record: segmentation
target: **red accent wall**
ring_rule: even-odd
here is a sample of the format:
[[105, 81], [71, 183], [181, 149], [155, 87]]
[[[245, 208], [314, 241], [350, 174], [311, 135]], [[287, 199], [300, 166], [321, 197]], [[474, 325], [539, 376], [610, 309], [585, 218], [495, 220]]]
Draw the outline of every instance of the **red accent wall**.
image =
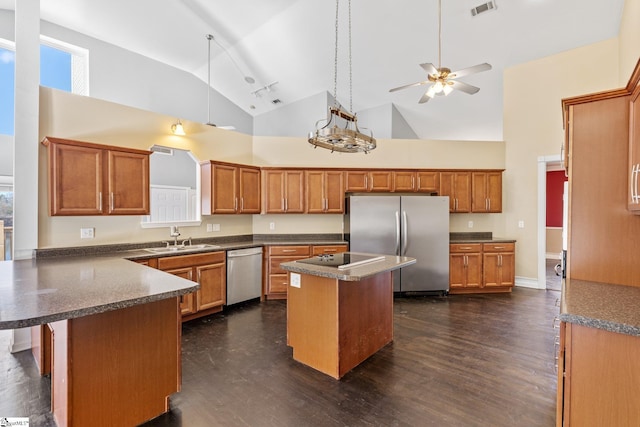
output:
[[546, 227], [562, 227], [563, 207], [563, 184], [567, 179], [564, 171], [547, 171], [546, 188]]

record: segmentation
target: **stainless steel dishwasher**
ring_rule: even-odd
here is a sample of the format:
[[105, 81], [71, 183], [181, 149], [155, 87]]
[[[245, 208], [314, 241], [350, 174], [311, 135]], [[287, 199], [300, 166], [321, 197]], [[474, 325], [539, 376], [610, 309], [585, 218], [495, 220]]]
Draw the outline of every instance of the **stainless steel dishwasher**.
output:
[[260, 297], [262, 288], [262, 247], [233, 250], [227, 251], [227, 293], [226, 304], [230, 305]]

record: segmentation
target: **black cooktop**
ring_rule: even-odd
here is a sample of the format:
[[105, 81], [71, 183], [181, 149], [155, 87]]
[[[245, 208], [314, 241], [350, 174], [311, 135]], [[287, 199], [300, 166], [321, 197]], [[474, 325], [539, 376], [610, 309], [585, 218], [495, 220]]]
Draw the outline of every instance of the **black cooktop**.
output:
[[384, 259], [384, 256], [367, 255], [350, 253], [340, 253], [336, 254], [327, 254], [319, 255], [315, 257], [296, 261], [302, 263], [332, 267], [336, 267], [339, 269], [345, 269], [372, 262], [380, 261]]

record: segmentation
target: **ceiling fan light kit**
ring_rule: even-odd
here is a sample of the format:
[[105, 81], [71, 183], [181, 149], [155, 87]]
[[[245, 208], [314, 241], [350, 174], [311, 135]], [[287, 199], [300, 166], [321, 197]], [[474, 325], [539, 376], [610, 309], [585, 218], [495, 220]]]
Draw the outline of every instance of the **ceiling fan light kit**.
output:
[[442, 25], [441, 0], [438, 0], [438, 65], [437, 69], [432, 63], [424, 63], [420, 65], [427, 74], [427, 79], [422, 81], [390, 89], [389, 92], [393, 92], [412, 87], [430, 84], [430, 86], [420, 99], [418, 103], [426, 103], [437, 95], [442, 95], [447, 96], [455, 89], [471, 95], [476, 93], [480, 90], [478, 87], [456, 80], [457, 78], [489, 70], [492, 68], [490, 64], [484, 63], [456, 71], [452, 72], [450, 68], [441, 66]]
[[[336, 0], [335, 41], [334, 80], [334, 106], [330, 107], [327, 118], [316, 121], [316, 130], [309, 133], [308, 142], [316, 148], [319, 147], [338, 152], [353, 153], [364, 152], [365, 154], [376, 148], [376, 141], [371, 130], [368, 135], [361, 133], [357, 124], [357, 116], [353, 113], [344, 111], [338, 103], [337, 98], [338, 32], [339, 0]], [[349, 27], [349, 72], [350, 80], [349, 84], [350, 94], [350, 106], [349, 110], [352, 111], [351, 52], [351, 0], [348, 3], [349, 13], [348, 17]], [[324, 126], [318, 127], [323, 121], [327, 121]], [[340, 121], [344, 121], [344, 126], [338, 126]]]

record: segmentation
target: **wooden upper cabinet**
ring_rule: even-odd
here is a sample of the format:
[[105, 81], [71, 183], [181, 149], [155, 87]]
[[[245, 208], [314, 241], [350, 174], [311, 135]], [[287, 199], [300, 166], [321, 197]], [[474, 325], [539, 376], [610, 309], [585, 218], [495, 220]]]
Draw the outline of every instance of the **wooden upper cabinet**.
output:
[[369, 191], [374, 192], [393, 192], [393, 172], [389, 170], [381, 170], [379, 171], [369, 171]]
[[421, 192], [437, 193], [440, 189], [440, 171], [419, 171], [416, 173], [417, 179], [416, 191]]
[[628, 209], [635, 214], [640, 214], [640, 82], [636, 86], [631, 96], [630, 103], [630, 121], [629, 144], [629, 190]]
[[306, 213], [344, 213], [344, 184], [343, 173], [340, 171], [305, 170], [306, 196]]
[[74, 215], [146, 215], [150, 214], [149, 181], [149, 151], [124, 148], [50, 137], [46, 137], [42, 142], [48, 150], [49, 202], [51, 216]]
[[496, 213], [502, 211], [502, 172], [496, 171], [491, 172], [472, 172], [472, 212], [477, 213]]
[[201, 201], [202, 213], [206, 215], [215, 214], [260, 213], [260, 169], [255, 167], [219, 162], [210, 161], [201, 163]]
[[412, 192], [416, 191], [416, 185], [417, 177], [415, 171], [392, 171], [393, 185], [393, 191], [398, 192]]
[[305, 199], [304, 170], [267, 169], [263, 171], [263, 178], [264, 184], [263, 188], [264, 200], [264, 213], [304, 213], [305, 209]]
[[459, 171], [455, 172], [449, 171], [444, 171], [440, 173], [440, 187], [439, 196], [450, 196], [450, 212], [471, 212], [471, 173], [468, 171]]
[[344, 172], [345, 176], [345, 192], [369, 192], [368, 181], [368, 171], [348, 171], [350, 170]]

